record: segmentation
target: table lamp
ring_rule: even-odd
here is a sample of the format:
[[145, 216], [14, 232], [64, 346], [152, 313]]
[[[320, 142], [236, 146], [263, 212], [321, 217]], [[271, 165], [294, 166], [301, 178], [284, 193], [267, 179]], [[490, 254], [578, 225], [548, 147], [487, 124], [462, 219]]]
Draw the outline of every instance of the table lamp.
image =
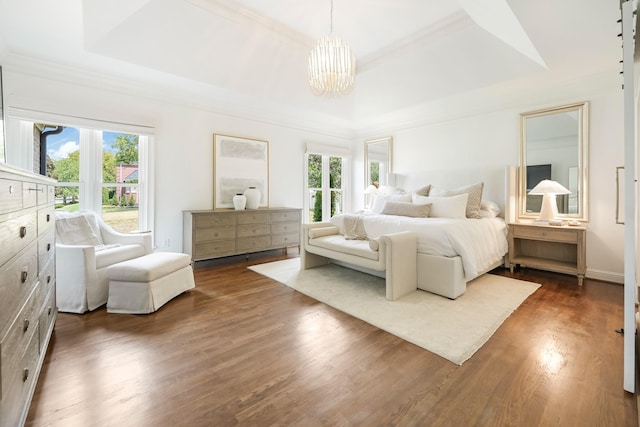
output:
[[557, 194], [570, 194], [571, 192], [563, 186], [557, 182], [552, 180], [546, 180], [546, 179], [539, 182], [529, 193], [529, 195], [541, 195], [543, 196], [539, 219], [542, 221], [548, 221], [552, 220], [558, 216], [556, 197]]

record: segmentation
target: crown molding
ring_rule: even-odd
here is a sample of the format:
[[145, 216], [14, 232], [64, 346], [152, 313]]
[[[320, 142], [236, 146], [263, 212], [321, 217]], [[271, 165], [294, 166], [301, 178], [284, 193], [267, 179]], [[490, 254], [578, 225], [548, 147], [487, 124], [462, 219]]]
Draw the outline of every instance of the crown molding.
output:
[[267, 102], [251, 96], [240, 94], [221, 88], [136, 66], [132, 67], [139, 78], [134, 79], [79, 67], [60, 64], [36, 58], [10, 54], [5, 62], [5, 70], [47, 80], [55, 81], [129, 96], [136, 96], [149, 100], [206, 111], [213, 113], [321, 135], [350, 139], [356, 134], [351, 121], [294, 107], [273, 102]]
[[247, 26], [253, 29], [258, 28], [296, 47], [311, 50], [315, 44], [315, 40], [300, 32], [294, 29], [268, 17], [261, 15], [247, 8], [241, 6], [236, 2], [228, 0], [183, 0], [187, 3], [211, 13], [217, 17], [222, 17], [242, 25]]

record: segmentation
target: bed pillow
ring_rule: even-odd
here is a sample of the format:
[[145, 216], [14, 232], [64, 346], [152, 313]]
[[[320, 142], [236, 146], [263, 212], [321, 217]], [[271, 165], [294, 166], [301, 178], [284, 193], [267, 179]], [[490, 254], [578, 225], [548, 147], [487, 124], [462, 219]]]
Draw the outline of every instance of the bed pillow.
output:
[[422, 196], [429, 196], [430, 188], [431, 190], [431, 186], [432, 185], [428, 184], [414, 191], [415, 194]]
[[431, 204], [429, 215], [429, 217], [435, 217], [461, 219], [466, 218], [466, 209], [468, 196], [467, 192], [459, 195], [447, 197], [434, 197], [430, 196], [426, 197], [413, 194], [413, 202], [417, 204]]
[[479, 212], [482, 218], [496, 218], [501, 212], [500, 208], [495, 202], [489, 201], [485, 201], [483, 200], [481, 204], [481, 208]]
[[381, 213], [384, 207], [385, 203], [389, 201], [394, 202], [411, 202], [412, 198], [411, 194], [407, 193], [405, 194], [382, 195], [378, 194], [376, 197], [373, 206], [371, 210], [372, 213]]
[[401, 202], [387, 201], [383, 208], [381, 214], [402, 216], [418, 218], [425, 218], [429, 216], [429, 212], [431, 207], [430, 203], [419, 204], [415, 204], [411, 202]]
[[466, 218], [481, 218], [480, 212], [481, 206], [483, 187], [483, 182], [479, 183], [473, 184], [455, 189], [451, 190], [443, 189], [432, 186], [429, 193], [429, 196], [440, 197], [446, 197], [458, 195], [466, 193], [468, 196], [466, 210]]

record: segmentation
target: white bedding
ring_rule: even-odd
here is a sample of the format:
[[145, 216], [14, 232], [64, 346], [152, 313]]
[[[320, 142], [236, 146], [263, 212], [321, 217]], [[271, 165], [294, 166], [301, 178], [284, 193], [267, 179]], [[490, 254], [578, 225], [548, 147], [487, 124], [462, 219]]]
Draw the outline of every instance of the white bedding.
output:
[[[502, 218], [464, 219], [438, 218], [413, 218], [401, 216], [377, 214], [362, 214], [366, 234], [370, 238], [377, 238], [381, 235], [403, 231], [411, 231], [416, 233], [417, 239], [417, 249], [419, 253], [449, 257], [461, 256], [466, 281], [471, 280], [501, 259], [508, 252], [507, 229], [505, 222]], [[329, 221], [343, 233], [343, 215], [336, 215]]]

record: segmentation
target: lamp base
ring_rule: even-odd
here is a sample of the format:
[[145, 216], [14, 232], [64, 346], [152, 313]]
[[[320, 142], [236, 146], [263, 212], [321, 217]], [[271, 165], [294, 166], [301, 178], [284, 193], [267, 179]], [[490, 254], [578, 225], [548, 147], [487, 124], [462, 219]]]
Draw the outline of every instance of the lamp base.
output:
[[550, 221], [557, 217], [558, 213], [556, 199], [556, 194], [551, 194], [545, 193], [543, 196], [541, 209], [540, 214], [538, 220], [543, 221]]

